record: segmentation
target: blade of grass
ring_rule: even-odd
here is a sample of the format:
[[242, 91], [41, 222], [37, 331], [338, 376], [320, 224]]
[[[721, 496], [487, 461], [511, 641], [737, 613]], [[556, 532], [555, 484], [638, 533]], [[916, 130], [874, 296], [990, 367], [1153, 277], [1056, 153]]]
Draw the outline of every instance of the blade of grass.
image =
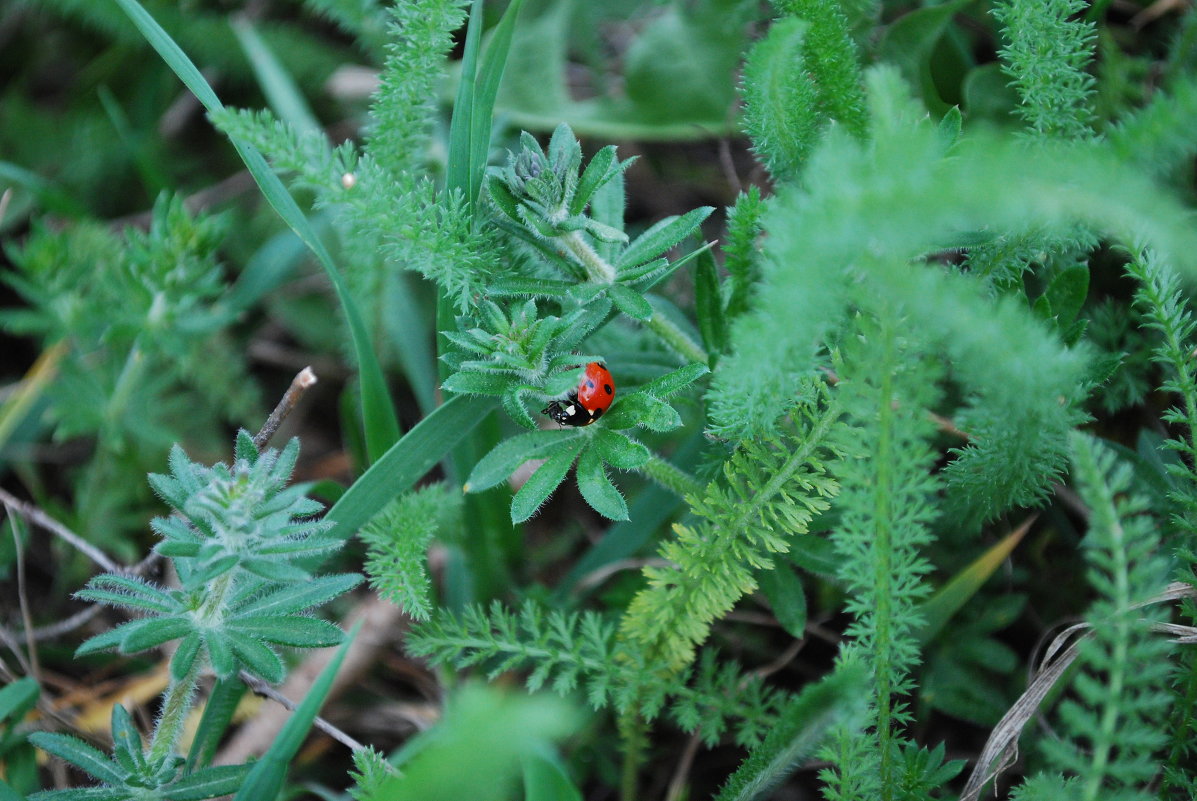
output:
[[[259, 152], [251, 146], [232, 137], [230, 140], [257, 183], [263, 195], [284, 221], [316, 255], [334, 288], [349, 327], [357, 359], [361, 386], [361, 410], [369, 457], [376, 461], [399, 439], [400, 431], [397, 417], [375, 352], [362, 318], [330, 254], [294, 200]], [[116, 0], [144, 37], [209, 112], [216, 112], [223, 108], [219, 98], [195, 65], [174, 41], [136, 0]]]
[[229, 22], [254, 71], [256, 77], [270, 107], [280, 119], [289, 124], [300, 133], [322, 132], [322, 128], [295, 82], [267, 45], [249, 20], [241, 17], [235, 17]]
[[1031, 516], [1020, 526], [986, 551], [952, 578], [937, 592], [921, 605], [920, 613], [926, 623], [916, 635], [921, 643], [926, 643], [933, 639], [951, 617], [956, 612], [973, 596], [1014, 549], [1025, 535], [1036, 518]]
[[[462, 71], [450, 126], [450, 143], [447, 172], [447, 189], [460, 191], [468, 203], [468, 213], [473, 215], [484, 175], [489, 147], [495, 97], [504, 71], [518, 13], [524, 0], [515, 0], [509, 5], [497, 26], [480, 68], [483, 0], [475, 0], [471, 10], [462, 62]], [[463, 563], [472, 575], [447, 577], [448, 581], [477, 588], [480, 597], [486, 597], [506, 585], [503, 554], [510, 558], [521, 540], [513, 530], [508, 512], [511, 492], [497, 492], [487, 495], [466, 497], [466, 516], [479, 527], [480, 536], [470, 538], [465, 547], [468, 557]], [[498, 425], [489, 425], [473, 438], [453, 450], [447, 472], [454, 477], [461, 477], [499, 441]], [[444, 293], [438, 291], [436, 324], [438, 356], [443, 356], [452, 345], [439, 333], [454, 328], [455, 309]], [[447, 364], [440, 358], [441, 380], [447, 378]]]
[[356, 637], [362, 625], [360, 620], [347, 635], [334, 657], [322, 671], [302, 701], [296, 708], [269, 749], [253, 766], [233, 801], [271, 801], [277, 797], [285, 779], [288, 767], [302, 745], [323, 702], [332, 686], [333, 680], [350, 646]]
[[467, 193], [471, 182], [471, 164], [475, 86], [478, 57], [481, 47], [483, 0], [474, 0], [468, 21], [461, 73], [450, 126], [449, 149], [446, 179], [448, 191], [460, 190], [471, 207], [476, 197]]
[[326, 515], [326, 519], [335, 523], [334, 535], [347, 538], [398, 494], [408, 489], [434, 466], [494, 408], [494, 400], [467, 396], [455, 396], [423, 419], [357, 479]]

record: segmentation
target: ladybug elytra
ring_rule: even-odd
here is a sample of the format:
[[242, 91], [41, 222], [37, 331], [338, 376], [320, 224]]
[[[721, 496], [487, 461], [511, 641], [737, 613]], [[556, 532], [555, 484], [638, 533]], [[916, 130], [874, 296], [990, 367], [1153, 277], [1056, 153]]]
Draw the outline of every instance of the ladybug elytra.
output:
[[611, 406], [615, 393], [615, 386], [613, 378], [605, 366], [597, 361], [586, 364], [577, 389], [570, 392], [566, 399], [551, 401], [541, 413], [549, 416], [560, 425], [571, 426], [584, 426], [589, 425], [601, 417]]

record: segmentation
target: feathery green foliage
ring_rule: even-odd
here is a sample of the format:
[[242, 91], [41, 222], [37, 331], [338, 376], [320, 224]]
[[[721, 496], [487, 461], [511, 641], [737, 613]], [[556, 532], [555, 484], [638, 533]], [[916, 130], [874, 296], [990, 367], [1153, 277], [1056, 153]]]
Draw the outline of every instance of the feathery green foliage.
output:
[[769, 170], [775, 180], [785, 180], [797, 177], [820, 129], [814, 84], [804, 67], [802, 46], [807, 27], [801, 19], [787, 18], [773, 23], [765, 37], [755, 44], [746, 61], [742, 86], [745, 102], [743, 128], [752, 141], [758, 157]]
[[529, 669], [526, 681], [529, 690], [548, 688], [561, 695], [580, 689], [594, 708], [612, 706], [621, 713], [635, 712], [652, 721], [665, 709], [681, 729], [698, 734], [711, 746], [730, 730], [736, 742], [749, 747], [760, 743], [775, 721], [783, 696], [752, 675], [747, 675], [733, 662], [718, 658], [713, 651], [705, 650], [694, 666], [664, 674], [616, 638], [616, 624], [593, 612], [571, 613], [543, 609], [532, 601], [524, 604], [518, 613], [506, 610], [497, 600], [487, 609], [471, 605], [458, 615], [443, 609], [413, 629], [407, 640], [411, 652], [438, 665], [451, 664], [458, 668], [483, 666], [491, 679], [510, 670]]
[[676, 538], [661, 545], [661, 554], [669, 563], [669, 567], [646, 567], [643, 571], [649, 585], [630, 602], [621, 625], [620, 637], [645, 655], [648, 662], [675, 671], [692, 662], [696, 648], [706, 639], [712, 622], [726, 614], [742, 596], [756, 590], [755, 570], [772, 568], [774, 556], [787, 553], [792, 537], [805, 533], [812, 518], [828, 508], [839, 487], [826, 473], [826, 463], [837, 454], [830, 444], [840, 410], [817, 390], [811, 392], [819, 401], [793, 407], [776, 438], [745, 442], [725, 464], [722, 479], [710, 482], [702, 496], [686, 499], [702, 523], [674, 526]]
[[918, 633], [923, 621], [916, 605], [931, 591], [923, 578], [932, 566], [921, 553], [932, 539], [929, 527], [936, 514], [931, 501], [941, 482], [929, 473], [936, 456], [926, 443], [934, 429], [924, 410], [935, 405], [936, 372], [915, 343], [898, 333], [908, 327], [901, 310], [883, 299], [863, 313], [876, 315], [875, 321], [860, 316], [856, 340], [845, 341], [836, 392], [850, 425], [840, 430], [836, 445], [844, 455], [833, 469], [842, 489], [835, 503], [843, 515], [833, 538], [840, 561], [838, 576], [848, 592], [847, 609], [855, 618], [846, 631], [849, 652], [859, 652], [872, 678], [870, 731], [863, 736], [875, 739], [876, 744], [864, 749], [844, 741], [859, 734], [841, 731], [838, 746], [823, 751], [835, 768], [822, 774], [839, 793], [835, 798], [854, 798], [851, 787], [868, 787], [869, 782], [852, 774], [875, 770], [869, 760], [860, 763], [842, 758], [860, 752], [876, 754], [875, 779], [880, 799], [895, 798], [899, 783], [900, 729], [911, 720], [904, 699], [914, 688], [912, 672], [919, 660]]
[[402, 608], [407, 615], [417, 620], [427, 620], [431, 609], [430, 582], [425, 565], [428, 544], [438, 533], [460, 529], [462, 523], [460, 494], [454, 493], [444, 484], [429, 486], [403, 494], [380, 512], [358, 533], [368, 550], [364, 569], [378, 594]]
[[1100, 799], [1145, 799], [1153, 797], [1142, 788], [1158, 770], [1152, 753], [1164, 746], [1167, 736], [1159, 729], [1170, 702], [1164, 690], [1170, 671], [1167, 657], [1172, 647], [1149, 627], [1164, 618], [1158, 606], [1137, 607], [1138, 603], [1159, 593], [1166, 583], [1169, 564], [1159, 553], [1159, 539], [1145, 499], [1130, 491], [1131, 470], [1102, 445], [1078, 434], [1072, 440], [1078, 489], [1091, 512], [1086, 554], [1089, 567], [1086, 577], [1099, 596], [1086, 615], [1094, 630], [1082, 643], [1078, 660], [1081, 670], [1073, 684], [1078, 698], [1063, 701], [1059, 714], [1071, 738], [1044, 740], [1044, 747], [1054, 763], [1080, 780], [1077, 797], [1089, 801]]
[[845, 127], [849, 133], [862, 140], [868, 135], [868, 116], [857, 51], [848, 29], [848, 21], [838, 0], [774, 0], [773, 5], [783, 14], [796, 17], [809, 25], [802, 48], [803, 62], [810, 73], [819, 110], [824, 115]]
[[[1135, 302], [1146, 319], [1146, 326], [1160, 333], [1161, 339], [1155, 350], [1154, 360], [1165, 366], [1168, 376], [1161, 386], [1161, 390], [1179, 395], [1179, 406], [1169, 409], [1163, 420], [1179, 428], [1180, 434], [1166, 441], [1166, 446], [1181, 453], [1183, 460], [1173, 464], [1169, 470], [1176, 480], [1173, 498], [1178, 507], [1177, 521], [1189, 535], [1197, 531], [1197, 475], [1191, 466], [1197, 453], [1194, 441], [1197, 430], [1197, 376], [1192, 365], [1192, 335], [1197, 325], [1183, 298], [1178, 277], [1152, 250], [1137, 249], [1128, 263], [1127, 272], [1138, 281], [1139, 287], [1135, 295]], [[1195, 546], [1189, 541], [1184, 547], [1190, 550]]]
[[992, 13], [1002, 26], [1007, 42], [1000, 52], [1004, 60], [1004, 67], [1019, 95], [1020, 103], [1018, 111], [1035, 135], [1081, 141], [1092, 136], [1092, 101], [1094, 78], [1085, 70], [1093, 58], [1094, 26], [1091, 21], [1070, 19], [1087, 7], [1081, 0], [1005, 0], [995, 5]]

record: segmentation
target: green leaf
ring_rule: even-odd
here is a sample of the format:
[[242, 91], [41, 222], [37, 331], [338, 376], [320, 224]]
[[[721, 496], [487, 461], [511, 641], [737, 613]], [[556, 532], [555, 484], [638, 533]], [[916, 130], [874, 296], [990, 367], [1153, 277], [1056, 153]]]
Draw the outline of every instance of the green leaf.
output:
[[238, 607], [236, 615], [230, 619], [235, 622], [245, 616], [273, 617], [295, 613], [318, 606], [356, 587], [364, 578], [358, 574], [333, 575], [317, 576], [298, 586], [289, 586], [252, 600]]
[[146, 620], [151, 624], [138, 627], [126, 632], [120, 642], [119, 648], [122, 653], [135, 653], [153, 648], [171, 640], [185, 637], [194, 630], [194, 622], [188, 617], [160, 617]]
[[523, 770], [524, 801], [582, 801], [583, 797], [578, 787], [573, 783], [559, 757], [547, 747], [537, 752], [521, 754], [521, 762]]
[[796, 638], [804, 638], [807, 619], [807, 604], [801, 581], [794, 571], [784, 564], [778, 563], [773, 568], [760, 571], [757, 575], [758, 582], [764, 595], [769, 601], [775, 616], [787, 633]]
[[718, 272], [713, 255], [708, 248], [697, 257], [695, 276], [695, 311], [699, 330], [705, 351], [714, 356], [724, 351], [727, 343], [727, 326], [719, 284]]
[[29, 801], [129, 801], [132, 797], [130, 790], [124, 787], [88, 787], [59, 790], [43, 791], [29, 796]]
[[930, 642], [942, 629], [947, 622], [985, 583], [992, 574], [1008, 557], [1028, 531], [1035, 518], [1031, 518], [987, 550], [983, 554], [954, 576], [937, 592], [921, 604], [919, 610], [924, 624], [915, 634], [920, 644]]
[[502, 407], [510, 418], [523, 427], [529, 430], [539, 430], [536, 422], [532, 417], [522, 399], [523, 391], [535, 391], [534, 387], [524, 386], [505, 392], [500, 399]]
[[608, 145], [603, 148], [591, 158], [581, 176], [569, 209], [570, 215], [579, 215], [583, 213], [593, 194], [602, 186], [613, 178], [623, 169], [618, 160], [615, 145]]
[[191, 772], [196, 766], [210, 763], [224, 734], [230, 725], [236, 708], [247, 689], [245, 684], [237, 677], [218, 679], [209, 694], [187, 758], [186, 769]]
[[237, 662], [229, 645], [224, 637], [218, 632], [213, 632], [204, 639], [208, 650], [210, 663], [219, 680], [226, 680], [235, 676], [237, 671]]
[[653, 225], [633, 241], [620, 255], [614, 267], [619, 271], [637, 266], [658, 257], [696, 231], [704, 220], [714, 211], [714, 207], [700, 207], [685, 214], [666, 218]]
[[309, 572], [284, 561], [267, 558], [246, 558], [241, 560], [240, 564], [243, 570], [267, 580], [286, 583], [301, 583], [311, 578]]
[[122, 785], [129, 774], [118, 770], [116, 765], [97, 749], [78, 738], [69, 735], [47, 732], [32, 732], [27, 739], [37, 747], [74, 765], [95, 778], [112, 785]]
[[141, 735], [134, 726], [129, 714], [121, 704], [113, 704], [111, 720], [111, 729], [114, 745], [114, 755], [118, 763], [127, 771], [132, 774], [142, 771], [145, 767], [144, 744]]
[[513, 497], [511, 508], [511, 518], [513, 523], [520, 523], [530, 518], [562, 482], [574, 460], [586, 444], [586, 440], [581, 436], [565, 438], [566, 445], [556, 450], [550, 458], [536, 470]]
[[348, 538], [396, 496], [408, 489], [431, 469], [493, 409], [493, 401], [465, 396], [457, 396], [445, 402], [413, 428], [349, 488], [324, 518], [337, 524], [331, 533], [340, 538]]
[[94, 636], [84, 641], [75, 651], [75, 658], [93, 653], [117, 648], [125, 634], [124, 629], [131, 626], [145, 625], [154, 623], [153, 619], [142, 619], [123, 624], [110, 630]]
[[558, 298], [564, 298], [575, 285], [575, 283], [541, 278], [524, 278], [516, 276], [497, 279], [489, 289], [492, 295], [531, 296]]
[[634, 470], [644, 465], [652, 457], [648, 448], [642, 444], [631, 439], [625, 435], [606, 428], [602, 428], [595, 432], [595, 448], [604, 461], [614, 467], [625, 470]]
[[231, 794], [237, 791], [251, 769], [251, 765], [224, 765], [207, 767], [195, 772], [172, 783], [167, 790], [170, 801], [196, 801]]
[[182, 639], [171, 659], [170, 666], [171, 677], [176, 680], [181, 680], [190, 672], [196, 658], [203, 643], [203, 639], [198, 632], [193, 631]]
[[210, 640], [223, 638], [230, 650], [241, 662], [246, 670], [271, 683], [279, 683], [285, 676], [286, 670], [279, 656], [270, 648], [257, 640], [226, 627], [222, 632], [211, 634]]
[[234, 801], [265, 801], [276, 798], [282, 786], [288, 767], [300, 748], [324, 700], [332, 686], [333, 680], [348, 650], [361, 627], [360, 621], [351, 631], [335, 655], [321, 673], [282, 729], [265, 755], [253, 765], [248, 776], [237, 792]]
[[1054, 318], [1058, 328], [1063, 329], [1076, 320], [1088, 294], [1090, 275], [1088, 266], [1080, 264], [1072, 264], [1062, 270], [1054, 276], [1034, 305], [1035, 311], [1045, 318]]
[[624, 498], [607, 475], [597, 448], [588, 448], [579, 460], [576, 473], [578, 486], [584, 499], [596, 511], [611, 520], [628, 520], [628, 510]]
[[514, 0], [507, 8], [493, 31], [481, 68], [476, 67], [481, 46], [483, 6], [482, 0], [475, 0], [467, 28], [466, 45], [462, 60], [462, 70], [450, 128], [450, 151], [448, 165], [447, 186], [452, 190], [457, 188], [471, 205], [477, 200], [483, 177], [489, 146], [495, 100], [502, 77], [516, 22], [523, 0]]
[[456, 394], [495, 396], [502, 395], [512, 380], [510, 376], [492, 373], [458, 372], [450, 376], [442, 383], [442, 388]]
[[641, 387], [638, 391], [648, 394], [656, 398], [666, 398], [684, 389], [697, 380], [710, 372], [709, 366], [698, 362], [695, 362], [672, 371], [649, 382]]
[[[248, 144], [232, 139], [233, 144], [268, 202], [317, 257], [335, 290], [350, 330], [360, 374], [362, 413], [368, 449], [372, 459], [376, 459], [399, 438], [398, 419], [367, 330], [359, 312], [327, 249], [298, 206], [258, 151]], [[220, 100], [191, 60], [136, 0], [116, 0], [150, 44], [211, 114], [223, 110]]]
[[973, 0], [950, 0], [939, 5], [923, 7], [906, 14], [887, 28], [880, 49], [882, 59], [899, 67], [909, 83], [919, 88], [923, 100], [936, 116], [945, 113], [948, 108], [941, 98], [932, 76], [931, 61], [932, 54], [955, 14]]
[[529, 459], [546, 458], [560, 451], [569, 449], [580, 436], [580, 432], [560, 430], [542, 430], [518, 435], [500, 443], [476, 464], [465, 485], [465, 492], [480, 492], [495, 486], [504, 480]]
[[228, 627], [257, 639], [279, 645], [306, 648], [320, 648], [338, 645], [342, 640], [344, 635], [340, 628], [325, 620], [303, 616], [257, 616], [253, 617], [239, 617], [228, 622]]
[[36, 680], [28, 677], [22, 677], [9, 684], [0, 690], [0, 721], [20, 722], [27, 712], [35, 705], [40, 693], [40, 689]]
[[642, 294], [621, 284], [611, 284], [607, 290], [608, 296], [616, 307], [625, 314], [639, 320], [649, 320], [653, 314], [653, 308], [643, 296]]
[[302, 134], [312, 133], [323, 134], [323, 130], [292, 77], [274, 55], [248, 18], [239, 15], [231, 18], [230, 24], [254, 71], [256, 77], [270, 107], [278, 118]]

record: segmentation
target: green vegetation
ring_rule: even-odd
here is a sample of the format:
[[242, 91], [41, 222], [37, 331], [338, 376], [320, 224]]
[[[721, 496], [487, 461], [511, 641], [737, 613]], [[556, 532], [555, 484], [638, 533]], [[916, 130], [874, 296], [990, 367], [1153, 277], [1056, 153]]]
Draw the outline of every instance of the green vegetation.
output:
[[[1197, 14], [1178, 6], [1042, 0], [940, 3], [706, 0], [586, 3], [569, 0], [293, 0], [289, 3], [21, 0], [0, 11], [0, 327], [1, 579], [0, 800], [399, 799], [768, 798], [775, 792], [837, 800], [1193, 798], [1197, 733], [1197, 342], [1188, 286], [1197, 276], [1193, 157], [1197, 154]], [[616, 393], [588, 425], [555, 425], [542, 409], [587, 399], [582, 368], [598, 360], [611, 371]], [[277, 725], [250, 691], [291, 710]]]

